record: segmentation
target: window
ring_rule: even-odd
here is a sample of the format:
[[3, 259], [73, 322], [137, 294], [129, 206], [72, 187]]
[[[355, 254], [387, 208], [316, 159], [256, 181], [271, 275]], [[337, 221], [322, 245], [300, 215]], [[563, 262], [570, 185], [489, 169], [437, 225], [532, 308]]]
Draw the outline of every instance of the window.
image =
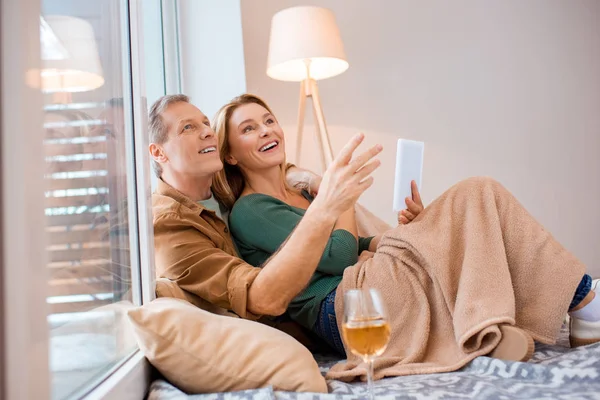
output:
[[64, 399], [83, 390], [133, 353], [137, 347], [126, 320], [126, 309], [141, 304], [139, 263], [137, 259], [138, 245], [131, 230], [137, 230], [135, 212], [136, 185], [133, 163], [133, 128], [131, 115], [132, 105], [128, 28], [128, 8], [126, 2], [115, 0], [84, 2], [72, 0], [43, 0], [41, 22], [41, 50], [42, 58], [41, 87], [44, 98], [44, 132], [46, 248], [48, 256], [49, 356], [52, 399]]
[[[142, 21], [141, 3], [122, 0], [80, 1], [76, 0], [0, 0], [2, 38], [0, 42], [0, 93], [12, 95], [0, 97], [0, 173], [0, 261], [5, 313], [2, 317], [5, 347], [3, 393], [8, 398], [82, 398], [126, 363], [142, 360], [126, 317], [127, 310], [153, 298], [153, 262], [151, 216], [149, 206], [150, 184], [146, 124], [147, 107], [144, 99]], [[159, 0], [149, 0], [148, 4], [155, 18], [160, 14]], [[136, 390], [144, 390], [144, 384], [137, 380]]]
[[[138, 349], [126, 319], [126, 310], [154, 299], [153, 243], [150, 201], [150, 169], [146, 123], [148, 108], [145, 92], [151, 93], [150, 103], [165, 92], [164, 46], [169, 41], [162, 29], [163, 13], [160, 0], [131, 1], [125, 0], [80, 1], [76, 0], [0, 0], [0, 281], [3, 298], [0, 369], [0, 397], [12, 399], [141, 398], [148, 387], [149, 366]], [[151, 78], [146, 84], [144, 66]]]

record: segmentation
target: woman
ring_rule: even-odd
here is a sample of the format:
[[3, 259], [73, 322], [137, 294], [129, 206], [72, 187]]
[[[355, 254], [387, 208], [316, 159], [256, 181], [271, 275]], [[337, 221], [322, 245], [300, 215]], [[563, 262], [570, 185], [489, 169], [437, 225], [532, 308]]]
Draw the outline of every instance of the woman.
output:
[[[350, 209], [339, 218], [315, 274], [306, 289], [289, 307], [291, 317], [313, 331], [340, 352], [345, 353], [336, 317], [340, 310], [341, 297], [335, 295], [344, 275], [344, 289], [360, 286], [357, 281], [392, 292], [396, 286], [407, 285], [386, 300], [392, 304], [406, 292], [427, 296], [435, 292], [436, 296], [427, 298], [428, 308], [417, 312], [420, 303], [404, 299], [392, 313], [402, 323], [392, 325], [392, 347], [378, 376], [455, 370], [476, 356], [492, 351], [492, 356], [525, 360], [531, 356], [534, 338], [543, 342], [554, 342], [560, 323], [561, 314], [568, 310], [572, 320], [580, 325], [581, 336], [572, 331], [572, 343], [576, 345], [600, 341], [600, 300], [591, 289], [591, 278], [583, 273], [584, 267], [535, 222], [509, 193], [496, 182], [488, 179], [472, 179], [453, 187], [422, 212], [415, 187], [415, 202], [407, 199], [408, 208], [398, 219], [410, 224], [393, 229], [382, 238], [358, 238], [354, 210]], [[224, 169], [214, 184], [215, 193], [222, 203], [231, 208], [230, 227], [242, 257], [254, 266], [260, 266], [283, 244], [313, 199], [309, 194], [287, 186], [284, 178], [285, 142], [283, 131], [267, 104], [258, 97], [247, 94], [236, 98], [218, 112], [215, 122]], [[339, 368], [337, 378], [347, 378], [360, 375], [355, 369], [359, 360]], [[367, 266], [350, 268], [363, 250], [376, 251], [374, 259], [366, 262]], [[445, 343], [457, 347], [454, 358], [445, 356], [451, 351], [430, 342]], [[498, 259], [498, 269], [471, 267], [482, 262], [493, 264]], [[535, 283], [551, 282], [541, 295], [536, 293]], [[400, 335], [413, 336], [412, 342], [403, 343]], [[514, 348], [516, 343], [522, 345], [517, 353], [503, 353]], [[496, 309], [491, 320], [485, 316], [487, 309]], [[478, 303], [488, 306], [481, 311], [472, 305]], [[429, 343], [423, 343], [419, 336], [430, 337]], [[547, 318], [552, 329], [542, 327]], [[530, 245], [523, 234], [529, 234], [532, 239]], [[506, 301], [498, 302], [498, 296], [506, 297]], [[558, 273], [563, 275], [559, 282], [556, 278]]]

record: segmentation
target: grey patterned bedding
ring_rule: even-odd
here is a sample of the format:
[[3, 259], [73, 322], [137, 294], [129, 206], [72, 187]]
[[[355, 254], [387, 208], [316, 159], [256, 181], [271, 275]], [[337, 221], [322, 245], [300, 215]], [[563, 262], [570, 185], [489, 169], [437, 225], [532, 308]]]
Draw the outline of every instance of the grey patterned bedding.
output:
[[[600, 399], [600, 343], [575, 349], [568, 348], [563, 341], [562, 345], [552, 346], [536, 344], [536, 351], [532, 360], [526, 363], [502, 361], [485, 357], [478, 357], [461, 370], [452, 373], [399, 377], [383, 379], [375, 382], [375, 393], [377, 398], [386, 399], [528, 399]], [[349, 384], [338, 381], [328, 381], [329, 394], [294, 393], [273, 391], [269, 388], [241, 392], [197, 395], [187, 395], [163, 380], [157, 380], [151, 384], [148, 400], [208, 400], [227, 399], [332, 400], [361, 399], [366, 397], [366, 383], [356, 382]], [[339, 360], [324, 356], [316, 356], [323, 374]]]

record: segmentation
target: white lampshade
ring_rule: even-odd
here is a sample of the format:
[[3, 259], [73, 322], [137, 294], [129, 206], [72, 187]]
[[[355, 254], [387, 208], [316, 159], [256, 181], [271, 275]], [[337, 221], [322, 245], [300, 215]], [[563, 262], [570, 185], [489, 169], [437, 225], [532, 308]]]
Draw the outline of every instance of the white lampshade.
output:
[[41, 52], [41, 56], [42, 60], [59, 60], [68, 58], [68, 53], [52, 29], [47, 23], [45, 19], [40, 15], [40, 32]]
[[85, 20], [68, 16], [55, 15], [57, 16], [45, 16], [46, 27], [42, 26], [42, 35], [46, 35], [46, 40], [42, 37], [42, 46], [52, 46], [52, 49], [42, 49], [43, 59], [38, 85], [45, 92], [77, 92], [93, 90], [104, 84], [103, 73], [96, 44], [96, 40], [92, 26]]
[[285, 9], [274, 15], [272, 19], [269, 48], [267, 71], [267, 75], [274, 79], [286, 81], [301, 81], [307, 78], [307, 72], [305, 60], [310, 60], [310, 77], [316, 80], [329, 78], [344, 72], [348, 67], [341, 37], [333, 12], [325, 8], [310, 6], [301, 6]]

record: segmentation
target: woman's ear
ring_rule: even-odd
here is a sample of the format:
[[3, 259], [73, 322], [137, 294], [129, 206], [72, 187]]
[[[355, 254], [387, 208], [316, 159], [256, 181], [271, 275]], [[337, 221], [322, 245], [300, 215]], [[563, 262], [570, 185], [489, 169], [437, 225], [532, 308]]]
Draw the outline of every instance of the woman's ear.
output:
[[238, 161], [233, 157], [234, 156], [229, 155], [225, 156], [225, 162], [231, 165], [237, 165]]

